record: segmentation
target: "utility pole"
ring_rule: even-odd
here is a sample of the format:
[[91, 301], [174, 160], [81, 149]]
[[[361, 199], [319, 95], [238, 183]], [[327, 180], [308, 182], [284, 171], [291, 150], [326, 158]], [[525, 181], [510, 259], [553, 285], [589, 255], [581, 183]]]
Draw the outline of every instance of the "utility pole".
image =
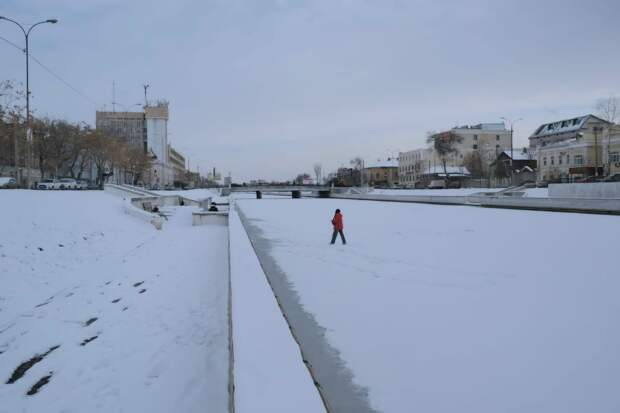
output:
[[510, 123], [510, 184], [512, 187], [513, 183], [513, 170], [514, 172], [513, 164], [513, 160], [514, 148], [513, 144], [514, 124], [519, 121], [524, 119], [520, 118], [511, 120], [505, 117], [501, 117], [501, 119], [505, 121]]
[[116, 100], [115, 95], [115, 82], [113, 79], [112, 92], [112, 107], [114, 113], [115, 111]]
[[593, 128], [594, 136], [594, 144], [595, 166], [595, 177], [599, 177], [599, 171], [598, 167], [599, 163], [598, 148], [598, 132], [599, 132], [603, 131], [603, 127], [598, 126], [594, 126]]

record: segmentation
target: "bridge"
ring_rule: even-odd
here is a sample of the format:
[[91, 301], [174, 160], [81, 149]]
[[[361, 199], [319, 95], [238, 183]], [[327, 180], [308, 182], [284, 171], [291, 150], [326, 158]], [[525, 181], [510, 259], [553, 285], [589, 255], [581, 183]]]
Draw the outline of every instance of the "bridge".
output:
[[227, 195], [231, 193], [241, 193], [245, 192], [256, 193], [257, 198], [262, 197], [262, 194], [275, 194], [282, 195], [289, 192], [293, 198], [300, 198], [303, 192], [307, 195], [311, 192], [310, 196], [326, 198], [330, 196], [332, 188], [325, 186], [308, 186], [298, 185], [296, 186], [247, 186], [241, 187], [221, 188], [221, 195]]

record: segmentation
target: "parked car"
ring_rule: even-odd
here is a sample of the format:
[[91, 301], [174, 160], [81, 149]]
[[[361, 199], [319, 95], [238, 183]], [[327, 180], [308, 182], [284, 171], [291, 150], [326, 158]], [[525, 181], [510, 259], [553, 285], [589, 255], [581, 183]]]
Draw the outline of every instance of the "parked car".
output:
[[45, 179], [38, 183], [37, 189], [44, 190], [48, 190], [59, 189], [60, 185], [60, 181], [53, 179]]
[[546, 181], [540, 181], [536, 182], [536, 187], [539, 188], [547, 188], [548, 186], [548, 182]]
[[431, 181], [427, 187], [429, 189], [445, 189], [446, 187], [446, 182], [443, 180], [431, 180]]
[[85, 180], [77, 180], [77, 185], [76, 189], [83, 190], [85, 190], [89, 188], [89, 185], [87, 181]]
[[71, 178], [63, 178], [59, 180], [59, 189], [63, 190], [68, 189], [77, 189], [77, 182], [75, 179]]
[[611, 175], [607, 177], [602, 181], [606, 182], [620, 182], [620, 173], [612, 175]]
[[17, 183], [15, 179], [11, 177], [0, 177], [0, 188], [5, 189], [12, 189], [17, 188]]

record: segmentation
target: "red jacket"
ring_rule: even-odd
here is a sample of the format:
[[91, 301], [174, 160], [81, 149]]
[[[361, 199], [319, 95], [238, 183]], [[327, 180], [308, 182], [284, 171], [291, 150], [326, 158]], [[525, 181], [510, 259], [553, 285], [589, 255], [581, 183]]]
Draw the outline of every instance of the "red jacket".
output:
[[336, 213], [333, 219], [332, 218], [332, 223], [334, 227], [335, 230], [339, 230], [337, 231], [343, 230], [343, 217], [341, 213]]

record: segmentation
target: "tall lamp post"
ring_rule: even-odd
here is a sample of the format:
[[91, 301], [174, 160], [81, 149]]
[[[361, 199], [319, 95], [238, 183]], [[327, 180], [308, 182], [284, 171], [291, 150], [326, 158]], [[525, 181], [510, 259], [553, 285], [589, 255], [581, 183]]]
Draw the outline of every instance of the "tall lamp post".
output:
[[29, 36], [34, 27], [47, 23], [54, 24], [59, 21], [56, 19], [49, 19], [33, 24], [27, 29], [16, 21], [0, 15], [0, 20], [5, 20], [16, 24], [22, 31], [25, 37], [26, 70], [26, 125], [27, 129], [26, 133], [27, 143], [27, 149], [26, 162], [27, 176], [26, 180], [28, 189], [31, 187], [32, 147], [33, 140], [32, 135], [29, 98], [30, 94], [29, 83]]
[[505, 117], [501, 117], [501, 119], [509, 123], [510, 125], [510, 184], [512, 187], [513, 183], [513, 170], [514, 172], [513, 165], [513, 142], [514, 124], [519, 121], [524, 119], [520, 118], [514, 119], [509, 119]]

